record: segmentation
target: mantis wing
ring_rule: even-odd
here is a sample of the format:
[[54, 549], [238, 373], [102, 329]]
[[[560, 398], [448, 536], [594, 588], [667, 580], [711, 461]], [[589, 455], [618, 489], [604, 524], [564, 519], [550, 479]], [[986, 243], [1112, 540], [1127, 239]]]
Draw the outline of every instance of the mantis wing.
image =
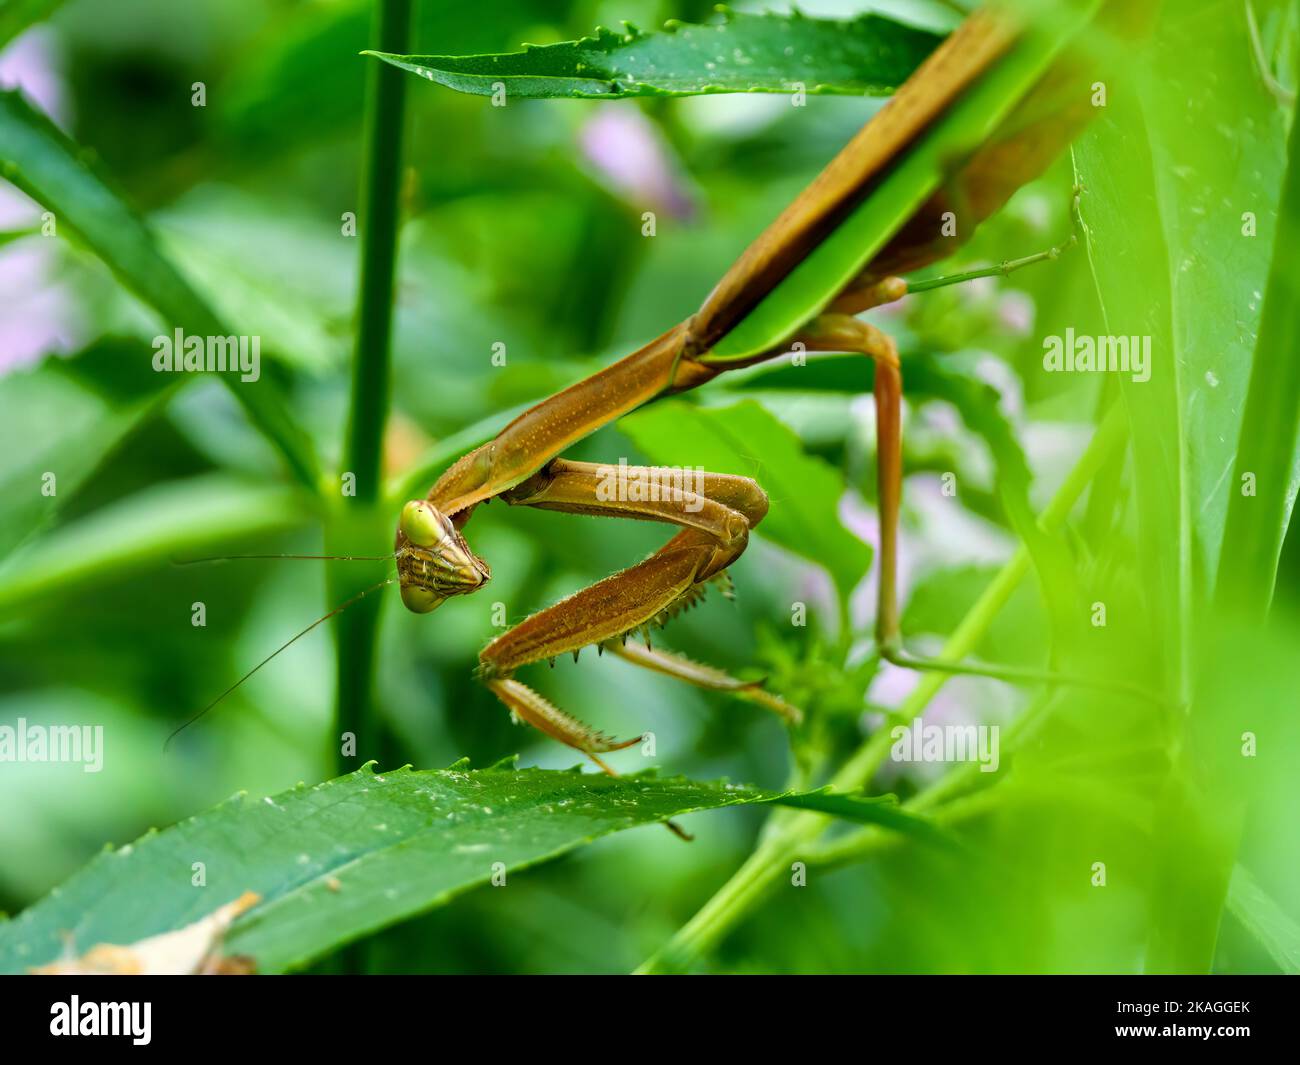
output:
[[871, 180], [879, 176], [918, 135], [1011, 44], [1012, 34], [1007, 23], [985, 12], [972, 15], [934, 51], [876, 114], [762, 234], [746, 250], [713, 289], [695, 318], [694, 333], [705, 350], [733, 327], [799, 262], [809, 254], [865, 195]]
[[[782, 344], [857, 279], [917, 268], [947, 255], [1022, 184], [1040, 172], [1075, 135], [1092, 112], [1078, 56], [1061, 54], [1102, 5], [1093, 0], [1059, 7], [1052, 17], [1017, 31], [1009, 14], [981, 12], [970, 17], [924, 64], [779, 218], [755, 241], [717, 285], [692, 323], [692, 341], [697, 351], [712, 351], [711, 361], [739, 360]], [[940, 238], [940, 220], [949, 209], [958, 217], [957, 237]]]

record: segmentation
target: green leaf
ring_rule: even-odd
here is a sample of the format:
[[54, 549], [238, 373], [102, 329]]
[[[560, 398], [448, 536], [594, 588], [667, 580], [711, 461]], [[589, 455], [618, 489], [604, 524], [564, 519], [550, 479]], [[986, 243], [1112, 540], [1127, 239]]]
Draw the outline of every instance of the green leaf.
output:
[[[45, 526], [98, 468], [105, 458], [168, 394], [176, 382], [149, 370], [150, 350], [140, 341], [105, 339], [71, 359], [49, 358], [33, 368], [15, 370], [0, 378], [0, 407], [6, 414], [0, 421], [0, 496], [8, 501], [0, 518], [0, 558]], [[96, 379], [101, 368], [144, 368], [129, 396], [116, 396], [114, 387]], [[44, 493], [45, 475], [54, 474], [54, 494]]]
[[757, 529], [758, 535], [826, 568], [843, 598], [847, 597], [869, 568], [872, 548], [849, 533], [838, 519], [838, 506], [845, 489], [842, 475], [821, 459], [807, 455], [793, 432], [755, 401], [749, 400], [723, 408], [701, 408], [676, 400], [657, 403], [624, 418], [618, 425], [655, 464], [751, 476], [768, 494], [772, 508]]
[[[1121, 379], [1134, 430], [1135, 460], [1148, 554], [1167, 589], [1165, 609], [1177, 608], [1176, 595], [1202, 600], [1213, 586], [1229, 501], [1241, 493], [1232, 475], [1273, 243], [1285, 158], [1285, 112], [1262, 84], [1253, 61], [1244, 8], [1217, 0], [1163, 5], [1155, 36], [1130, 86], [1121, 86], [1078, 147], [1077, 170], [1086, 189], [1082, 204], [1099, 293], [1112, 334], [1152, 336], [1151, 381]], [[1291, 360], [1271, 350], [1262, 371], [1280, 388]], [[1245, 235], [1245, 212], [1253, 214], [1257, 236]], [[1142, 219], [1142, 241], [1134, 241], [1134, 219]], [[1224, 193], [1243, 187], [1253, 191], [1242, 199]], [[1288, 454], [1274, 457], [1279, 464], [1292, 462]], [[1186, 136], [1190, 120], [1199, 135]], [[1169, 568], [1181, 557], [1182, 573]], [[1285, 507], [1275, 512], [1285, 527]]]
[[[471, 771], [463, 761], [445, 770], [374, 773], [369, 765], [350, 775], [259, 800], [241, 795], [165, 831], [150, 833], [132, 845], [101, 853], [60, 888], [0, 928], [0, 972], [20, 972], [53, 959], [65, 950], [64, 933], [72, 933], [79, 953], [101, 942], [125, 944], [188, 924], [248, 891], [259, 893], [263, 902], [233, 925], [225, 952], [253, 956], [261, 973], [298, 968], [352, 940], [439, 905], [504, 871], [509, 875], [569, 851], [600, 836], [702, 810], [754, 803], [788, 803], [915, 834], [933, 843], [948, 838], [927, 819], [902, 812], [892, 801], [827, 794], [785, 795], [725, 784], [640, 776], [616, 778], [576, 771], [516, 770], [507, 764]], [[192, 865], [199, 860], [206, 866], [207, 886], [191, 887]]]
[[[226, 336], [231, 333], [160, 250], [151, 231], [120, 195], [93, 167], [91, 154], [75, 145], [43, 114], [35, 110], [18, 91], [0, 92], [0, 175], [55, 215], [59, 229], [74, 232], [112, 269], [122, 283], [160, 314], [168, 333], [177, 328], [196, 336]], [[298, 478], [314, 488], [317, 480], [316, 460], [308, 438], [289, 415], [286, 398], [267, 375], [255, 383], [240, 381], [237, 375], [221, 374], [252, 420], [275, 443]]]
[[0, 616], [10, 614], [25, 603], [68, 588], [85, 589], [97, 582], [178, 559], [198, 556], [205, 550], [237, 538], [289, 528], [301, 523], [311, 513], [297, 493], [282, 487], [252, 486], [227, 476], [215, 474], [151, 487], [67, 525], [12, 554], [0, 567]]
[[[928, 358], [918, 369], [930, 395], [953, 403], [968, 427], [985, 441], [994, 459], [997, 491], [1010, 523], [1030, 554], [1051, 619], [1054, 659], [1058, 660], [1079, 642], [1086, 609], [1074, 574], [1075, 562], [1064, 540], [1047, 536], [1040, 527], [1030, 501], [1031, 471], [1013, 425], [1001, 409], [1001, 398], [996, 390], [969, 371]], [[905, 371], [905, 381], [915, 373], [913, 362]]]
[[826, 787], [816, 791], [799, 794], [787, 794], [770, 800], [775, 804], [824, 813], [854, 822], [869, 823], [913, 835], [942, 848], [952, 848], [956, 845], [953, 837], [945, 830], [933, 822], [903, 809], [899, 804], [896, 795], [866, 796], [837, 793]]
[[1300, 925], [1272, 898], [1263, 890], [1250, 872], [1238, 863], [1234, 868], [1230, 883], [1227, 904], [1228, 908], [1241, 923], [1266, 949], [1282, 971], [1292, 975], [1300, 974]]
[[[1296, 446], [1300, 433], [1300, 286], [1300, 137], [1293, 122], [1290, 138], [1289, 159], [1274, 254], [1254, 357], [1233, 476], [1217, 581], [1217, 602], [1228, 610], [1262, 622], [1272, 599], [1280, 554], [1294, 504], [1300, 460]], [[1253, 479], [1256, 489], [1248, 495], [1244, 490], [1245, 478]]]
[[501, 83], [508, 98], [610, 98], [750, 92], [790, 93], [800, 86], [809, 94], [887, 95], [893, 92], [940, 42], [940, 36], [872, 13], [847, 21], [808, 18], [798, 13], [753, 15], [726, 12], [724, 21], [715, 25], [691, 25], [671, 20], [662, 32], [642, 32], [627, 23], [622, 33], [599, 27], [594, 37], [545, 46], [525, 45], [523, 52], [468, 56], [400, 56], [377, 52], [364, 53], [461, 92], [490, 96]]

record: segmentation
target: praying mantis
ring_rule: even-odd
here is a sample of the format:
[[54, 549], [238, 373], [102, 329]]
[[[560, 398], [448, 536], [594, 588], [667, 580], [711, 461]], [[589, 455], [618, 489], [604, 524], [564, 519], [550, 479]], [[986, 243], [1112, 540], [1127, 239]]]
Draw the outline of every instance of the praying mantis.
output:
[[[1026, 672], [916, 659], [902, 651], [896, 577], [902, 469], [901, 438], [902, 366], [892, 338], [855, 315], [904, 297], [909, 286], [899, 275], [944, 258], [1019, 187], [1039, 173], [1087, 121], [1089, 106], [1067, 58], [1051, 65], [1065, 35], [1025, 34], [1005, 12], [971, 15], [732, 266], [695, 314], [620, 361], [544, 400], [451, 466], [424, 497], [404, 504], [393, 546], [402, 601], [413, 613], [430, 613], [450, 597], [475, 593], [490, 579], [489, 565], [472, 551], [464, 532], [476, 508], [495, 499], [516, 506], [670, 524], [679, 530], [650, 557], [537, 612], [490, 642], [479, 654], [479, 677], [516, 718], [581, 752], [607, 773], [615, 772], [600, 756], [639, 743], [642, 737], [619, 741], [591, 728], [515, 677], [524, 667], [590, 646], [696, 686], [731, 693], [795, 723], [801, 712], [778, 695], [652, 645], [650, 631], [692, 605], [739, 558], [770, 505], [759, 483], [747, 477], [707, 472], [690, 488], [654, 467], [631, 468], [627, 476], [668, 489], [621, 498], [602, 491], [609, 468], [562, 457], [572, 444], [649, 401], [703, 386], [725, 371], [777, 358], [791, 351], [858, 353], [873, 362], [881, 532], [876, 635], [880, 656], [899, 665], [1022, 679], [1043, 678]], [[958, 99], [969, 114], [984, 106], [987, 137], [974, 147], [943, 136], [943, 121]], [[867, 228], [890, 210], [895, 221], [874, 244], [853, 244], [854, 230]], [[1094, 4], [1073, 12], [1076, 27]], [[913, 175], [933, 162], [929, 180]], [[945, 236], [944, 221], [956, 219], [956, 230]]]
[[[663, 490], [620, 494], [606, 491], [609, 467], [564, 458], [571, 445], [646, 403], [703, 386], [725, 372], [802, 351], [860, 354], [874, 366], [880, 542], [875, 640], [880, 657], [900, 666], [1023, 681], [1091, 682], [1041, 671], [915, 658], [902, 649], [897, 598], [898, 529], [902, 486], [902, 365], [893, 339], [857, 314], [899, 300], [910, 291], [902, 275], [948, 257], [1021, 186], [1039, 175], [1092, 117], [1088, 93], [1095, 72], [1077, 40], [1103, 5], [1101, 0], [1049, 4], [1031, 20], [1000, 5], [971, 14], [729, 269], [696, 313], [621, 360], [538, 403], [448, 468], [424, 497], [402, 506], [394, 546], [395, 580], [408, 610], [428, 614], [451, 597], [475, 593], [490, 580], [490, 567], [470, 547], [465, 530], [476, 508], [492, 501], [575, 514], [663, 523], [678, 531], [650, 557], [528, 617], [487, 644], [479, 654], [478, 676], [516, 719], [581, 752], [607, 774], [617, 775], [602, 756], [642, 742], [640, 736], [620, 741], [593, 729], [517, 678], [520, 669], [592, 646], [650, 670], [751, 702], [793, 725], [801, 710], [763, 687], [654, 646], [649, 632], [699, 602], [710, 583], [728, 587], [727, 573], [768, 511], [769, 499], [755, 479], [705, 472], [688, 485], [668, 470], [625, 466], [626, 477]], [[949, 280], [1001, 273], [1058, 255], [1061, 247]], [[941, 279], [910, 286], [915, 293], [946, 282]], [[345, 609], [358, 595], [293, 638]]]

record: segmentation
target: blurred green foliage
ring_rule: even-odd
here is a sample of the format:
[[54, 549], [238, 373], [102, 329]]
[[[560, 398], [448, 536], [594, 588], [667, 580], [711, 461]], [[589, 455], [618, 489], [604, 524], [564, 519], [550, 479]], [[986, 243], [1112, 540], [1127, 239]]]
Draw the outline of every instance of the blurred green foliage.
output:
[[[1084, 451], [1101, 411], [1118, 397], [1133, 441], [1111, 458], [973, 647], [988, 661], [1093, 669], [1191, 694], [1192, 743], [1178, 714], [1073, 690], [1043, 695], [971, 678], [949, 682], [925, 710], [927, 720], [1007, 725], [998, 780], [886, 761], [872, 783], [959, 823], [966, 849], [960, 857], [833, 829], [800, 889], [785, 870], [767, 905], [741, 914], [699, 964], [715, 971], [1136, 971], [1164, 964], [1239, 972], [1284, 968], [1300, 909], [1295, 844], [1300, 540], [1291, 526], [1267, 627], [1208, 611], [1251, 369], [1295, 353], [1253, 351], [1270, 264], [1289, 113], [1260, 70], [1288, 85], [1294, 32], [1283, 2], [1256, 2], [1260, 55], [1237, 3], [1167, 3], [1135, 78], [1115, 82], [1108, 109], [1078, 151], [1089, 246], [1009, 278], [937, 291], [874, 315], [906, 354], [905, 629], [916, 647], [933, 649], [960, 625]], [[0, 185], [0, 365], [0, 721], [104, 723], [106, 766], [0, 765], [0, 908], [18, 912], [101, 849], [208, 808], [242, 788], [258, 797], [330, 775], [333, 648], [322, 630], [298, 642], [163, 753], [168, 732], [328, 607], [319, 563], [171, 564], [208, 553], [320, 551], [320, 504], [218, 382], [145, 373], [161, 289], [146, 279], [124, 288], [94, 252], [128, 226], [76, 225], [77, 193], [56, 241], [39, 235], [40, 210]], [[749, 96], [633, 101], [512, 101], [508, 107], [412, 81], [396, 308], [394, 410], [385, 447], [393, 508], [518, 408], [597, 369], [693, 311], [733, 259], [880, 104], [862, 98]], [[358, 253], [343, 216], [356, 211], [369, 3], [272, 0], [117, 0], [111, 20], [90, 0], [69, 0], [0, 54], [0, 81], [20, 83], [156, 232], [157, 246], [229, 330], [263, 335], [265, 388], [282, 391], [328, 477], [340, 462]], [[699, 781], [726, 777], [771, 789], [820, 784], [885, 725], [916, 679], [876, 665], [871, 648], [875, 476], [869, 369], [830, 361], [728, 374], [697, 396], [655, 406], [582, 442], [573, 458], [697, 464], [754, 475], [773, 492], [773, 512], [734, 571], [738, 601], [711, 600], [663, 634], [671, 648], [767, 683], [811, 710], [808, 726], [791, 737], [769, 716], [595, 655], [528, 675], [556, 703], [614, 734], [653, 729], [659, 764]], [[375, 938], [367, 962], [377, 971], [627, 971], [661, 948], [752, 852], [764, 814], [744, 808], [686, 816], [692, 847], [653, 827], [610, 837]], [[490, 591], [416, 618], [385, 595], [376, 696], [392, 739], [383, 766], [489, 765], [519, 750], [526, 765], [566, 769], [573, 752], [512, 723], [472, 674], [500, 601], [512, 621], [634, 561], [663, 541], [662, 528], [495, 506], [477, 511], [469, 538], [494, 571]], [[488, 0], [473, 6], [418, 3], [414, 53], [495, 53], [576, 38], [603, 24], [706, 20], [707, 2]], [[1075, 171], [1066, 158], [1013, 199], [942, 272], [1038, 251], [1064, 238]], [[1066, 331], [1152, 333], [1159, 367], [1150, 384], [1042, 371], [1042, 338]], [[903, 0], [888, 5], [933, 31], [952, 27], [951, 5]], [[1107, 605], [1107, 627], [1053, 624], [1059, 602]], [[843, 18], [865, 5], [828, 0], [801, 8]], [[1234, 861], [1250, 878], [1219, 917]], [[791, 627], [791, 602], [807, 603], [809, 625]], [[1198, 138], [1187, 135], [1187, 100], [1198, 102]], [[1244, 211], [1258, 220], [1253, 244], [1241, 240]], [[1254, 758], [1241, 758], [1242, 733], [1259, 738]], [[641, 235], [645, 210], [658, 215], [654, 239]]]

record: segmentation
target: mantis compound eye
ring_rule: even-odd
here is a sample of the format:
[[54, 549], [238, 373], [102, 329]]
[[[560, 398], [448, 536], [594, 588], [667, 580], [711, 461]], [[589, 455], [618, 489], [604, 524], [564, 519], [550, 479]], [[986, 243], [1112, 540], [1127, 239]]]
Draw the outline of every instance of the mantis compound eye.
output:
[[400, 587], [400, 592], [403, 603], [408, 609], [417, 614], [429, 613], [442, 603], [445, 599], [428, 588], [413, 584], [408, 584], [403, 582]]
[[449, 520], [428, 502], [423, 500], [411, 500], [404, 505], [399, 522], [399, 529], [411, 543], [422, 548], [433, 549], [443, 540], [454, 534], [454, 528]]

